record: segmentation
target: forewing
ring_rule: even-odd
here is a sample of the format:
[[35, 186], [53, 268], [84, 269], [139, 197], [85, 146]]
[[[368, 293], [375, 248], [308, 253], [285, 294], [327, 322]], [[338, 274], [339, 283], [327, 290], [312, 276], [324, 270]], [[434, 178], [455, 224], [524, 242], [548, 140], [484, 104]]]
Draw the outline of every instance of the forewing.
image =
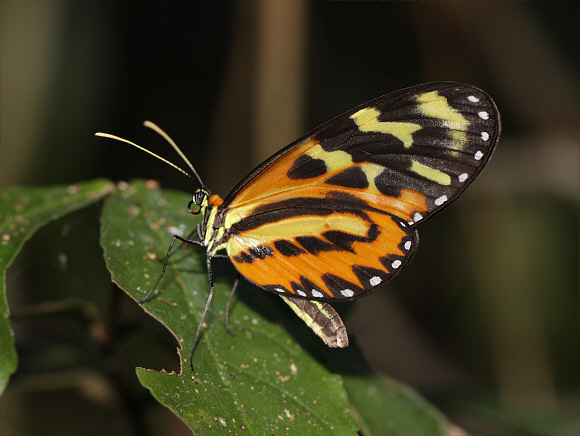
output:
[[390, 93], [350, 110], [317, 128], [301, 139], [285, 148], [261, 165], [247, 177], [226, 197], [223, 207], [231, 212], [232, 221], [249, 216], [255, 208], [267, 202], [278, 202], [299, 197], [323, 198], [335, 190], [351, 193], [366, 203], [404, 219], [412, 224], [429, 217], [459, 196], [479, 173], [491, 155], [500, 133], [500, 117], [494, 102], [486, 93], [472, 86], [451, 82], [435, 82], [416, 86]]

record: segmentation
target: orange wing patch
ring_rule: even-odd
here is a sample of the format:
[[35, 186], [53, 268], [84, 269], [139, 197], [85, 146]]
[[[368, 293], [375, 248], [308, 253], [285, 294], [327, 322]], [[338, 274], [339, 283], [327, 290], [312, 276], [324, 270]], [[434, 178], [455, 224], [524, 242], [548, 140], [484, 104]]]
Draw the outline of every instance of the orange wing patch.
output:
[[369, 211], [365, 211], [364, 216], [345, 212], [333, 213], [326, 216], [303, 215], [267, 223], [250, 230], [237, 232], [229, 238], [227, 246], [228, 255], [240, 273], [250, 281], [268, 290], [288, 295], [311, 298], [330, 299], [350, 299], [373, 290], [394, 276], [410, 258], [416, 244], [416, 233], [406, 225], [404, 221], [392, 215]]
[[[407, 188], [401, 188], [393, 191], [392, 195], [385, 195], [379, 187], [382, 183], [384, 167], [378, 164], [364, 162], [354, 163], [349, 153], [339, 150], [325, 151], [315, 139], [309, 137], [271, 163], [268, 169], [248, 182], [228, 207], [225, 224], [227, 229], [236, 222], [252, 214], [256, 208], [265, 203], [280, 202], [301, 197], [316, 198], [326, 198], [330, 192], [338, 191], [350, 193], [373, 207], [394, 215], [406, 221], [413, 221], [417, 213], [422, 214], [428, 211], [427, 197], [420, 192]], [[351, 181], [355, 172], [359, 176], [358, 184]], [[261, 179], [267, 173], [269, 184]], [[343, 174], [347, 181], [340, 183]]]
[[[277, 159], [268, 166], [268, 170], [263, 172], [248, 182], [240, 192], [236, 195], [234, 203], [236, 207], [243, 207], [249, 202], [254, 203], [258, 203], [275, 196], [304, 186], [304, 180], [293, 180], [288, 178], [287, 175], [295, 161], [301, 156], [306, 154], [310, 149], [318, 144], [318, 141], [311, 138], [307, 138], [293, 148], [289, 148], [287, 153], [279, 155]], [[264, 179], [267, 178], [267, 183]]]

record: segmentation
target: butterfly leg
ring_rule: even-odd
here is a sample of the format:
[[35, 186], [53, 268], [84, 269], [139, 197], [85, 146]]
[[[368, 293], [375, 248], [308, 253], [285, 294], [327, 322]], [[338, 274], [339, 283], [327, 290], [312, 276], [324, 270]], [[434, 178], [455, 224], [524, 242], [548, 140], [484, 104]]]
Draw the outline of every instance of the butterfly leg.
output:
[[[180, 251], [182, 247], [186, 244], [193, 244], [203, 246], [202, 240], [200, 236], [199, 229], [199, 225], [198, 225], [184, 238], [182, 239], [182, 243], [174, 250], [171, 252], [170, 257], [175, 255], [176, 253]], [[192, 237], [196, 234], [196, 232], [199, 238], [198, 240], [193, 240]]]
[[177, 239], [185, 243], [198, 245], [202, 244], [198, 241], [193, 240], [186, 238], [184, 238], [178, 235], [174, 235], [168, 249], [167, 253], [163, 262], [162, 270], [157, 280], [154, 285], [148, 293], [143, 297], [139, 301], [140, 305], [148, 301], [157, 288], [161, 280], [164, 275], [169, 261], [169, 257], [171, 256], [174, 244]]
[[214, 284], [212, 271], [211, 266], [211, 258], [209, 255], [207, 258], [207, 265], [208, 277], [210, 288], [208, 297], [195, 334], [192, 347], [190, 354], [190, 368], [193, 373], [194, 371], [193, 360], [194, 354], [198, 344], [202, 328], [203, 328], [204, 321], [213, 297], [214, 289]]
[[231, 303], [236, 290], [240, 280], [240, 274], [238, 273], [235, 280], [233, 285], [226, 305], [225, 322], [225, 326], [226, 332], [232, 336], [237, 336], [231, 331], [230, 327], [229, 318]]

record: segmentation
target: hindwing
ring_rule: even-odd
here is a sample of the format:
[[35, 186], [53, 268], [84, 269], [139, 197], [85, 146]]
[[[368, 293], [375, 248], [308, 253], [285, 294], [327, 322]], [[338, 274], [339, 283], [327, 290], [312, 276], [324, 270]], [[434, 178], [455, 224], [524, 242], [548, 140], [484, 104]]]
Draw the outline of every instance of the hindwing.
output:
[[312, 198], [304, 197], [262, 205], [249, 216], [233, 225], [227, 245], [228, 255], [240, 273], [254, 283], [268, 290], [286, 295], [327, 300], [346, 300], [358, 297], [390, 279], [400, 271], [409, 259], [417, 243], [416, 232], [399, 217], [371, 207], [366, 207], [355, 199], [338, 192], [331, 192], [327, 198]]

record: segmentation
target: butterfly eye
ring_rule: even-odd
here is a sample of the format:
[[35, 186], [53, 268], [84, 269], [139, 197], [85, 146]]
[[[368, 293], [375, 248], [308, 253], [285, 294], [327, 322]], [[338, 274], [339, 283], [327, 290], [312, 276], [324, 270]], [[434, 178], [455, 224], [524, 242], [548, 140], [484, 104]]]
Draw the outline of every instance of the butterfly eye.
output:
[[201, 206], [192, 200], [190, 200], [187, 207], [189, 212], [193, 215], [196, 215], [200, 213], [201, 211]]
[[195, 204], [200, 205], [202, 204], [207, 195], [208, 194], [204, 191], [200, 189], [196, 191], [193, 196], [193, 202], [195, 202]]
[[191, 214], [196, 215], [200, 213], [202, 208], [201, 206], [205, 199], [207, 195], [207, 194], [204, 190], [200, 189], [193, 194], [193, 198], [189, 201], [188, 205], [188, 209]]

